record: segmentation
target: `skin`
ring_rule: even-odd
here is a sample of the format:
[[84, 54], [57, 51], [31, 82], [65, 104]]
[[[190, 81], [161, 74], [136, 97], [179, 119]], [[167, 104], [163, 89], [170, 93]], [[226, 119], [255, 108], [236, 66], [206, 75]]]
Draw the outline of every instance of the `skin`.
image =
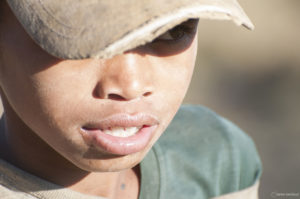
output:
[[[23, 29], [11, 12], [5, 4], [3, 11], [0, 40], [2, 58], [0, 64], [0, 80], [1, 92], [5, 113], [4, 129], [1, 133], [1, 143], [0, 154], [2, 158], [31, 173], [52, 182], [69, 188], [79, 192], [111, 198], [138, 198], [140, 182], [139, 163], [157, 140], [171, 121], [179, 107], [184, 97], [192, 75], [197, 49], [196, 28], [195, 23], [189, 25], [193, 31], [185, 31], [183, 36], [176, 40], [167, 33], [153, 42], [108, 59], [63, 60], [53, 57], [36, 45]], [[90, 120], [101, 119], [116, 113], [144, 113], [153, 115], [158, 119], [159, 124], [152, 139], [145, 149], [136, 153], [123, 156], [109, 154], [87, 145], [79, 131], [80, 127]]]

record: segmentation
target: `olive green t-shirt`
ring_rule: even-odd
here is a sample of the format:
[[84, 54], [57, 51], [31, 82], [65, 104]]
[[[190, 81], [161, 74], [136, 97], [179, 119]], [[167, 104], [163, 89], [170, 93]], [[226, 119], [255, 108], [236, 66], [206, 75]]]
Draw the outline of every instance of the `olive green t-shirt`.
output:
[[[246, 134], [233, 124], [204, 107], [198, 106], [182, 106], [167, 129], [145, 158], [141, 163], [141, 186], [139, 199], [206, 199], [245, 189], [254, 185], [258, 181], [261, 174], [261, 163], [253, 141]], [[103, 199], [102, 197], [98, 197], [86, 195], [70, 190], [46, 181], [19, 169], [0, 159], [0, 199], [32, 199], [36, 198], [49, 199]]]
[[152, 149], [141, 164], [142, 172], [142, 176], [141, 199], [152, 199], [156, 198], [165, 199], [206, 199], [245, 189], [255, 184], [259, 179], [262, 170], [260, 159], [252, 139], [232, 123], [216, 114], [208, 109], [200, 106], [182, 106], [165, 132]]

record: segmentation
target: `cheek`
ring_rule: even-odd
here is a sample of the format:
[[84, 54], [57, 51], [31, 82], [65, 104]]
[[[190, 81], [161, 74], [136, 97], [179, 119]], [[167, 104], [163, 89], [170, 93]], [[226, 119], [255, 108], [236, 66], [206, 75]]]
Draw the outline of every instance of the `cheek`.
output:
[[[27, 70], [24, 65], [22, 69], [16, 70], [20, 64], [10, 64], [11, 67], [6, 68], [5, 75], [1, 77], [1, 88], [10, 105], [14, 111], [30, 129], [38, 135], [49, 144], [60, 150], [70, 148], [66, 143], [79, 143], [80, 137], [78, 136], [67, 136], [74, 131], [74, 125], [71, 125], [78, 116], [80, 111], [78, 107], [81, 103], [83, 96], [87, 96], [88, 89], [81, 88], [89, 84], [81, 84], [83, 78], [86, 78], [82, 74], [80, 70], [67, 69], [63, 66], [58, 64], [42, 71], [32, 74]], [[67, 139], [73, 140], [70, 142], [65, 142]], [[76, 70], [78, 72], [74, 74]]]
[[157, 79], [154, 79], [157, 83], [156, 87], [161, 88], [157, 98], [156, 104], [157, 109], [164, 118], [163, 126], [166, 128], [171, 120], [174, 116], [182, 102], [184, 98], [191, 80], [195, 63], [196, 56], [197, 50], [197, 40], [196, 38], [192, 45], [187, 50], [180, 54], [165, 58], [162, 63], [161, 59], [159, 64], [157, 60], [157, 71], [155, 71]]
[[162, 67], [159, 68], [159, 72], [156, 72], [161, 75], [159, 77], [161, 80], [160, 86], [164, 89], [164, 93], [161, 93], [171, 102], [175, 102], [178, 106], [182, 102], [187, 90], [190, 83], [194, 68], [197, 48], [196, 41], [187, 50], [180, 54], [171, 57], [167, 57]]
[[76, 124], [81, 118], [84, 113], [82, 107], [88, 102], [86, 101], [90, 99], [93, 87], [92, 78], [88, 71], [83, 72], [79, 69], [75, 69], [74, 67], [68, 67], [64, 70], [64, 66], [57, 65], [52, 67], [47, 71], [37, 74], [32, 77], [35, 87], [35, 93], [39, 104], [40, 110], [47, 120], [46, 122], [59, 129], [63, 129], [65, 132], [69, 132], [75, 129], [67, 129], [70, 128], [74, 128], [74, 123]]

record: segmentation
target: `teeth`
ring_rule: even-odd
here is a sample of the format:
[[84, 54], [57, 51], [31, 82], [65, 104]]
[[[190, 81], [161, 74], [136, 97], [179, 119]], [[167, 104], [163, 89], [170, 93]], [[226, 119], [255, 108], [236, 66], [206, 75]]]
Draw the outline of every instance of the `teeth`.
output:
[[128, 137], [133, 135], [137, 133], [140, 129], [140, 127], [112, 127], [114, 128], [110, 128], [102, 131], [105, 133], [113, 136], [120, 137]]

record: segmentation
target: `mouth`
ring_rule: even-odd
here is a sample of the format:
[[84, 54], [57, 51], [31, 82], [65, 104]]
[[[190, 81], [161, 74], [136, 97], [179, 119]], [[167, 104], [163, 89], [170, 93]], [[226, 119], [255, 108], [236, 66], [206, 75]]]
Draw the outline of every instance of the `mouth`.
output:
[[127, 155], [135, 153], [141, 151], [147, 147], [150, 142], [159, 123], [157, 119], [151, 115], [143, 114], [137, 114], [133, 115], [125, 114], [116, 114], [105, 119], [97, 122], [92, 122], [85, 125], [81, 127], [81, 132], [84, 139], [88, 144], [108, 153], [118, 155]]
[[106, 134], [109, 135], [116, 137], [122, 137], [124, 138], [132, 136], [139, 132], [142, 128], [147, 127], [147, 125], [144, 125], [140, 127], [134, 127], [136, 126], [130, 127], [110, 127], [107, 129], [97, 129], [93, 128], [83, 127], [84, 130], [89, 131], [93, 131], [97, 130], [101, 131]]

